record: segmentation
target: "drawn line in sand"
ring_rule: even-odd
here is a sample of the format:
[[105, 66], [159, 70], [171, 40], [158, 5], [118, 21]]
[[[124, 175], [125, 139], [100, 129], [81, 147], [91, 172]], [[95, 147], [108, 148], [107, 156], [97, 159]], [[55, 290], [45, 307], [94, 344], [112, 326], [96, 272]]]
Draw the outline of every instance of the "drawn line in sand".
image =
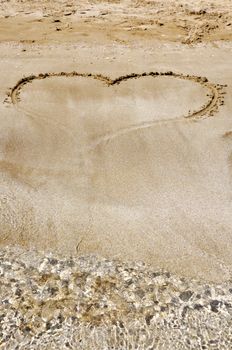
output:
[[207, 95], [209, 98], [207, 102], [198, 110], [193, 112], [189, 112], [189, 114], [181, 117], [159, 120], [151, 120], [131, 125], [115, 130], [115, 132], [106, 134], [101, 136], [88, 146], [84, 151], [92, 151], [99, 145], [102, 143], [106, 143], [111, 140], [121, 135], [140, 129], [149, 128], [157, 125], [176, 122], [181, 122], [189, 120], [194, 121], [213, 116], [217, 112], [219, 105], [224, 105], [224, 89], [225, 85], [216, 84], [209, 82], [207, 78], [199, 76], [189, 75], [185, 75], [181, 73], [176, 73], [171, 71], [163, 72], [146, 72], [139, 74], [133, 73], [121, 76], [115, 79], [110, 78], [99, 74], [85, 73], [81, 73], [74, 71], [70, 72], [48, 73], [43, 73], [36, 75], [32, 75], [25, 77], [18, 81], [16, 85], [12, 88], [8, 94], [8, 97], [14, 105], [18, 105], [20, 101], [20, 94], [24, 86], [36, 80], [41, 80], [56, 77], [64, 77], [68, 78], [73, 77], [81, 77], [99, 80], [110, 87], [111, 86], [122, 83], [124, 81], [131, 79], [136, 79], [144, 77], [171, 77], [194, 82], [199, 84], [207, 88], [209, 92]]

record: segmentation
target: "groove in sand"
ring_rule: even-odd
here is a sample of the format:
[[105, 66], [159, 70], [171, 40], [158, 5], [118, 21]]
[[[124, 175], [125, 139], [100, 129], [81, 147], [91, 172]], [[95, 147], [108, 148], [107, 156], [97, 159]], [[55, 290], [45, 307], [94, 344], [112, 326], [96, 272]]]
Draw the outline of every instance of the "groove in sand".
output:
[[20, 95], [21, 91], [26, 84], [31, 83], [35, 80], [41, 80], [54, 77], [84, 77], [99, 80], [108, 85], [109, 87], [130, 79], [134, 79], [148, 76], [157, 77], [163, 76], [177, 78], [192, 81], [206, 87], [210, 92], [210, 97], [207, 103], [198, 110], [188, 114], [189, 115], [182, 116], [175, 119], [155, 120], [139, 123], [122, 128], [120, 128], [113, 133], [103, 135], [88, 147], [87, 151], [92, 150], [100, 144], [108, 141], [132, 131], [152, 127], [157, 124], [165, 124], [171, 122], [179, 122], [187, 119], [192, 120], [200, 119], [205, 116], [212, 116], [217, 110], [219, 104], [223, 104], [223, 95], [221, 92], [223, 86], [218, 84], [210, 83], [207, 78], [198, 76], [189, 75], [185, 75], [181, 73], [176, 73], [171, 71], [165, 72], [146, 72], [139, 74], [133, 73], [121, 76], [115, 79], [110, 78], [99, 74], [85, 73], [79, 73], [75, 71], [71, 72], [47, 73], [42, 73], [38, 75], [32, 75], [25, 77], [18, 81], [16, 85], [11, 89], [10, 96], [11, 100], [14, 105], [18, 104], [20, 101]]

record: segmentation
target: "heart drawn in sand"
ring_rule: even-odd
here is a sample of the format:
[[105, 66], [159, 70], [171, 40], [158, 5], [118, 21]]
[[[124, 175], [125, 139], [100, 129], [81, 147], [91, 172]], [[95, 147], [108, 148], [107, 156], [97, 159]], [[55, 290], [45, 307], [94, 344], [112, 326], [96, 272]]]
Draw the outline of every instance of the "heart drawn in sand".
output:
[[221, 98], [220, 93], [221, 86], [210, 83], [205, 78], [168, 72], [154, 72], [138, 74], [132, 74], [113, 79], [101, 75], [85, 74], [75, 72], [67, 73], [49, 73], [34, 75], [21, 79], [11, 91], [11, 99], [14, 104], [38, 123], [50, 124], [71, 134], [76, 130], [76, 137], [84, 138], [89, 146], [108, 140], [120, 135], [140, 128], [151, 127], [159, 124], [187, 119], [197, 119], [213, 113], [217, 108], [218, 102]]
[[[20, 162], [20, 166], [28, 169], [34, 174], [39, 172], [47, 175], [78, 172], [79, 175], [84, 173], [89, 179], [94, 173], [93, 162], [100, 164], [98, 160], [105, 146], [111, 144], [116, 158], [119, 153], [129, 152], [131, 145], [125, 146], [125, 151], [117, 145], [117, 140], [125, 138], [127, 143], [133, 136], [140, 143], [139, 152], [144, 152], [143, 148], [148, 146], [144, 132], [162, 127], [162, 135], [167, 131], [170, 125], [199, 119], [213, 114], [222, 98], [220, 94], [222, 87], [211, 83], [205, 78], [168, 72], [154, 72], [138, 74], [132, 74], [113, 79], [100, 75], [76, 73], [62, 73], [49, 73], [30, 76], [19, 81], [12, 90], [10, 96], [13, 103], [20, 113], [24, 126], [23, 131], [17, 130], [17, 138], [18, 142], [17, 151], [8, 156], [16, 163]], [[104, 153], [104, 162], [108, 162]], [[153, 135], [153, 140], [148, 142], [156, 142]], [[16, 137], [12, 134], [11, 139]]]

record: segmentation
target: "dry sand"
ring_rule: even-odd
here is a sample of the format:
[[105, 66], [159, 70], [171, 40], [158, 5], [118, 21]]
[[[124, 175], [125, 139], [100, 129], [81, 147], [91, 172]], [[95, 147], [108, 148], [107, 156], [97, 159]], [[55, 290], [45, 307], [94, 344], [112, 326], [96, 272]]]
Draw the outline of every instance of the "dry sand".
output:
[[75, 254], [94, 253], [104, 257], [126, 260], [141, 260], [155, 267], [164, 268], [181, 276], [195, 277], [217, 282], [229, 280], [232, 266], [232, 203], [231, 199], [232, 163], [232, 71], [231, 67], [232, 47], [232, 2], [224, 0], [215, 2], [201, 1], [107, 1], [70, 2], [60, 1], [1, 1], [0, 10], [0, 101], [0, 216], [1, 230], [0, 241], [2, 245], [13, 244]]

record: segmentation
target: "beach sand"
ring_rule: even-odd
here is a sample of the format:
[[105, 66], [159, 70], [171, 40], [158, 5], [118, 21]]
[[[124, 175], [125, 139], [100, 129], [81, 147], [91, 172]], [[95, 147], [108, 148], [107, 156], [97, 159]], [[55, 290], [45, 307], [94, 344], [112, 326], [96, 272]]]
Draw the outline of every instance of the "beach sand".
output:
[[[197, 286], [224, 286], [220, 295], [229, 295], [223, 302], [229, 303], [232, 262], [232, 118], [232, 73], [231, 66], [232, 44], [232, 6], [229, 0], [211, 1], [81, 1], [77, 2], [57, 1], [10, 1], [0, 3], [0, 140], [0, 221], [1, 225], [0, 240], [2, 254], [14, 265], [14, 251], [22, 249], [33, 259], [34, 250], [45, 257], [49, 254], [61, 254], [62, 258], [85, 256], [96, 256], [95, 265], [99, 259], [125, 264], [141, 261], [152, 271], [164, 270], [179, 281], [183, 278]], [[209, 309], [214, 299], [213, 292], [205, 310]], [[219, 322], [223, 316], [223, 311], [217, 315]], [[2, 346], [10, 346], [6, 339]], [[26, 273], [33, 279], [28, 269]]]

